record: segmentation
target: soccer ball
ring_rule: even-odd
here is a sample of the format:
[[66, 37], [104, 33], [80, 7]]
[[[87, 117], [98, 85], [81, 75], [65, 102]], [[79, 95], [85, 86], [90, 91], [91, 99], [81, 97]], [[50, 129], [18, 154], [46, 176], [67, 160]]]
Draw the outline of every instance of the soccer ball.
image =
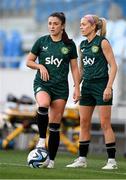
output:
[[47, 150], [43, 148], [37, 148], [33, 150], [28, 154], [27, 160], [28, 164], [31, 168], [36, 168], [47, 167], [49, 163], [49, 156]]

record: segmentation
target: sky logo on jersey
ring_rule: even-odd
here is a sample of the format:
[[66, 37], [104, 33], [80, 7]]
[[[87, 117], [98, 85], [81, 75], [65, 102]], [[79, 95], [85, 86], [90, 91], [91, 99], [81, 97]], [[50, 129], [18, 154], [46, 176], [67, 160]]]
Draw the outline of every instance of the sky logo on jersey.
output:
[[45, 62], [45, 64], [49, 64], [53, 65], [53, 64], [57, 66], [55, 67], [59, 67], [60, 66], [62, 61], [64, 60], [62, 59], [54, 58], [53, 54], [51, 57], [46, 57]]
[[84, 66], [89, 65], [93, 65], [94, 64], [95, 58], [88, 58], [86, 55], [84, 59], [83, 57], [83, 60]]
[[62, 54], [68, 54], [69, 50], [67, 47], [62, 47], [61, 50]]
[[93, 45], [91, 49], [93, 53], [97, 53], [99, 49], [99, 47], [95, 45]]

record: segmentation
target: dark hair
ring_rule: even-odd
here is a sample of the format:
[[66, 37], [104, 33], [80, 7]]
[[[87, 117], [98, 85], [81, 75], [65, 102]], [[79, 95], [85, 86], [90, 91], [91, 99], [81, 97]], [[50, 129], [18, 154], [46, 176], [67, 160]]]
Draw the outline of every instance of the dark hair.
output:
[[[53, 16], [51, 17], [55, 17], [59, 18], [62, 23], [63, 26], [66, 22], [66, 18], [63, 12], [55, 12], [49, 15], [49, 17]], [[63, 29], [62, 38], [63, 42], [66, 44], [70, 44], [72, 40], [70, 39], [69, 38], [65, 30], [66, 29]]]

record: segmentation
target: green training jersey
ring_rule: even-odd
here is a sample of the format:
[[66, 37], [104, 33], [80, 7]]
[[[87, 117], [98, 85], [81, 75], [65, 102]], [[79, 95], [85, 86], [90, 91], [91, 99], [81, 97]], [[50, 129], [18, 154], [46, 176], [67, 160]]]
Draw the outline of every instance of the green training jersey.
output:
[[37, 56], [38, 58], [38, 63], [43, 65], [47, 68], [49, 75], [50, 79], [46, 82], [41, 79], [39, 69], [37, 72], [35, 80], [37, 81], [41, 81], [44, 85], [50, 86], [51, 85], [55, 85], [59, 83], [67, 82], [68, 80], [69, 64], [71, 59], [76, 59], [77, 57], [77, 52], [75, 44], [73, 41], [70, 44], [66, 45], [62, 40], [57, 42], [55, 42], [51, 39], [50, 35], [45, 35], [47, 36], [40, 37], [35, 43], [32, 48], [31, 52]]
[[87, 40], [82, 41], [80, 45], [81, 55], [82, 53], [82, 59], [81, 59], [83, 63], [83, 70], [84, 74], [83, 75], [83, 79], [88, 80], [90, 80], [100, 78], [104, 78], [108, 77], [108, 64], [106, 59], [104, 55], [101, 47], [101, 43], [103, 39], [105, 39], [106, 38], [96, 35], [94, 39], [90, 42]]

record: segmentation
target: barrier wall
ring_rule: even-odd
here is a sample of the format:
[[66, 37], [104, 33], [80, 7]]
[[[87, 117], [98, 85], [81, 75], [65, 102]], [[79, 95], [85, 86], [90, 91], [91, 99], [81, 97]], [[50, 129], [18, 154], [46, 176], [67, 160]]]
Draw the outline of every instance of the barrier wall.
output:
[[18, 69], [0, 69], [0, 102], [5, 102], [6, 98], [9, 92], [10, 93], [11, 93], [18, 97], [18, 98], [24, 94], [30, 96], [30, 97], [34, 97], [32, 87], [33, 80], [35, 73], [35, 71], [30, 70], [26, 71], [22, 71]]
[[[8, 94], [11, 93], [17, 97], [18, 98], [20, 98], [24, 94], [29, 96], [33, 98], [34, 98], [33, 89], [32, 84], [33, 86], [33, 81], [36, 71], [34, 70], [28, 70], [10, 69], [0, 69], [0, 103], [4, 103]], [[72, 97], [73, 91], [73, 81], [70, 72], [69, 76], [70, 88], [70, 92], [68, 102], [69, 106], [75, 107]]]

